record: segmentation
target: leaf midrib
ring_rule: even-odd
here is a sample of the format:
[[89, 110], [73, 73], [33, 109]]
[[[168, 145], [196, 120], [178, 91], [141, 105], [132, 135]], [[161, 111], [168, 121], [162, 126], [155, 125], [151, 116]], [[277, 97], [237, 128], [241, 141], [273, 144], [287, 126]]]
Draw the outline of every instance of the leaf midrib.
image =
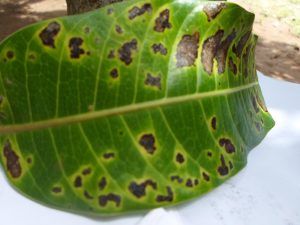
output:
[[211, 92], [197, 93], [188, 95], [172, 97], [165, 98], [157, 100], [139, 103], [118, 107], [80, 114], [64, 117], [45, 120], [38, 121], [29, 123], [10, 125], [0, 127], [0, 134], [8, 134], [39, 130], [44, 129], [64, 126], [88, 121], [105, 117], [109, 117], [113, 116], [122, 115], [129, 113], [150, 109], [165, 106], [173, 105], [185, 102], [189, 102], [206, 98], [233, 94], [253, 87], [259, 84], [258, 82], [254, 82], [249, 84], [228, 89], [209, 91]]

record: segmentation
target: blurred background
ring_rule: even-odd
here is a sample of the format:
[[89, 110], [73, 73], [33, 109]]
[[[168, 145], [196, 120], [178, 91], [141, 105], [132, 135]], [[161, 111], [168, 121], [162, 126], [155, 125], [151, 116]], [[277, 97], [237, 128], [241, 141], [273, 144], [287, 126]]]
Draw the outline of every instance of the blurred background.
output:
[[[254, 26], [254, 31], [259, 37], [256, 55], [257, 68], [266, 75], [295, 82], [300, 84], [300, 0], [228, 0], [239, 4], [248, 10], [256, 14], [256, 20]], [[0, 0], [0, 41], [13, 32], [26, 25], [42, 20], [60, 16], [67, 15], [67, 6], [65, 0]]]

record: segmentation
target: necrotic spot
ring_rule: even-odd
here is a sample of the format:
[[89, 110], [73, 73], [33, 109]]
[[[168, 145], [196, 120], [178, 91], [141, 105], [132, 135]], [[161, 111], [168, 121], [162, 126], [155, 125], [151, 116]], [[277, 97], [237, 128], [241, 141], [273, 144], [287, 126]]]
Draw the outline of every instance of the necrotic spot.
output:
[[140, 198], [146, 195], [146, 190], [147, 186], [151, 186], [154, 190], [157, 188], [157, 184], [151, 180], [146, 180], [146, 181], [140, 184], [139, 184], [135, 182], [131, 182], [129, 186], [129, 191], [138, 198]]
[[111, 70], [110, 75], [110, 76], [114, 79], [118, 78], [119, 74], [117, 69], [115, 68]]
[[215, 117], [214, 116], [211, 120], [211, 126], [213, 130], [216, 130], [217, 126], [217, 118]]
[[55, 48], [55, 38], [59, 32], [61, 28], [60, 29], [60, 24], [56, 22], [51, 22], [47, 27], [42, 30], [42, 31], [39, 35], [40, 39], [41, 39], [43, 44], [49, 47], [54, 48]]
[[210, 21], [217, 17], [221, 11], [225, 8], [226, 8], [226, 4], [222, 3], [214, 4], [214, 3], [212, 4], [208, 4], [203, 7], [203, 10], [206, 14], [208, 18], [208, 21]]
[[92, 172], [91, 168], [86, 168], [82, 171], [82, 175], [86, 176], [91, 174]]
[[185, 183], [186, 187], [193, 187], [193, 183], [192, 179], [187, 179], [186, 184]]
[[219, 45], [224, 34], [224, 32], [223, 30], [219, 30], [214, 36], [210, 37], [204, 42], [201, 57], [202, 63], [204, 67], [204, 70], [210, 75], [211, 75], [213, 68], [213, 59], [215, 58], [217, 51], [217, 49]]
[[84, 190], [84, 195], [86, 199], [91, 200], [93, 199], [93, 197], [88, 191]]
[[167, 186], [167, 194], [166, 196], [162, 195], [158, 195], [156, 198], [156, 201], [160, 203], [163, 202], [172, 202], [174, 197], [173, 195], [174, 195], [172, 190], [171, 187]]
[[146, 134], [144, 135], [140, 138], [139, 143], [142, 147], [143, 146], [147, 153], [152, 154], [156, 151], [155, 140], [155, 136], [154, 138], [153, 134]]
[[81, 55], [85, 53], [84, 49], [83, 49], [80, 47], [83, 43], [83, 39], [79, 37], [74, 37], [72, 38], [71, 38], [69, 42], [70, 54], [71, 58], [76, 59], [80, 58]]
[[236, 76], [237, 72], [237, 67], [232, 58], [233, 57], [230, 57], [228, 63], [229, 68]]
[[167, 55], [167, 48], [165, 48], [165, 46], [163, 44], [159, 43], [157, 44], [153, 44], [152, 47], [154, 53], [157, 54], [155, 53], [160, 53], [162, 55]]
[[112, 159], [115, 157], [115, 153], [111, 152], [108, 152], [103, 154], [103, 158], [107, 160]]
[[227, 165], [226, 164], [225, 159], [223, 155], [221, 155], [221, 164], [218, 168], [218, 171], [221, 176], [225, 176], [228, 175], [229, 171], [229, 169]]
[[134, 6], [130, 11], [129, 9], [129, 13], [128, 18], [131, 20], [139, 16], [144, 14], [146, 12], [151, 13], [152, 9], [152, 8], [151, 4], [147, 3], [145, 4], [140, 8], [136, 6]]
[[13, 59], [14, 57], [14, 52], [12, 51], [7, 51], [6, 56], [8, 59]]
[[176, 156], [176, 162], [180, 164], [183, 164], [185, 161], [184, 156], [180, 153], [179, 152]]
[[248, 32], [242, 36], [237, 45], [237, 47], [233, 46], [233, 52], [236, 52], [234, 53], [238, 56], [236, 57], [240, 57], [247, 42], [250, 36], [252, 31], [250, 31]]
[[227, 55], [229, 47], [236, 36], [236, 32], [234, 30], [225, 40], [221, 42], [219, 46], [217, 47], [216, 58], [218, 65], [218, 73], [221, 74], [225, 72], [225, 68]]
[[210, 180], [210, 176], [204, 172], [203, 171], [202, 175], [205, 181], [209, 182]]
[[200, 34], [197, 32], [192, 35], [184, 35], [178, 45], [177, 50], [176, 56], [177, 62], [176, 66], [179, 67], [186, 67], [193, 66], [198, 55], [199, 42]]
[[52, 191], [53, 193], [58, 194], [62, 192], [62, 188], [60, 187], [56, 187], [58, 186], [54, 187], [53, 186]]
[[219, 140], [219, 144], [220, 146], [225, 148], [226, 152], [230, 154], [235, 152], [235, 147], [231, 141], [230, 139], [223, 138]]
[[17, 178], [21, 176], [22, 170], [19, 160], [19, 158], [18, 156], [12, 148], [10, 143], [11, 142], [7, 141], [6, 142], [4, 145], [3, 152], [6, 159], [6, 167], [10, 174], [13, 178]]
[[107, 185], [107, 181], [105, 177], [102, 177], [98, 184], [99, 190], [104, 190]]
[[109, 55], [108, 53], [108, 58], [111, 59], [115, 58], [115, 51], [114, 50], [110, 50]]
[[116, 25], [115, 29], [117, 33], [122, 34], [123, 33], [123, 29], [118, 25]]
[[79, 188], [82, 187], [82, 178], [79, 176], [77, 176], [74, 181], [74, 183], [73, 183], [75, 188]]
[[177, 181], [180, 185], [183, 181], [183, 179], [181, 177], [177, 176], [171, 176], [171, 178], [170, 178], [172, 182]]
[[170, 29], [172, 26], [170, 22], [169, 23], [170, 11], [167, 9], [165, 9], [165, 10], [161, 12], [159, 16], [155, 21], [155, 25], [154, 30], [158, 32], [164, 32], [166, 28]]
[[194, 184], [195, 186], [199, 185], [199, 180], [197, 179], [194, 180]]
[[118, 51], [120, 60], [124, 62], [127, 65], [131, 64], [132, 60], [132, 50], [137, 50], [137, 41], [136, 39], [132, 39], [132, 41], [125, 43]]
[[121, 203], [121, 198], [120, 196], [113, 193], [111, 193], [107, 195], [103, 195], [99, 196], [99, 204], [101, 207], [105, 207], [109, 201], [114, 202], [116, 207], [119, 207]]
[[161, 90], [161, 79], [160, 75], [159, 75], [155, 77], [151, 75], [153, 74], [147, 73], [147, 76], [144, 83], [145, 83], [145, 85], [156, 87]]

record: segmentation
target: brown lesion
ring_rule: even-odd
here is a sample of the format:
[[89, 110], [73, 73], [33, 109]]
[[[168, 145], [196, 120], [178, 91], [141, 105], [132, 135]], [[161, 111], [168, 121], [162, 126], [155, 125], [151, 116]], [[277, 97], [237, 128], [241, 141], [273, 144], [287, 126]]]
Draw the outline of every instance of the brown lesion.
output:
[[147, 76], [144, 82], [146, 84], [144, 85], [155, 87], [159, 89], [160, 91], [161, 89], [161, 77], [160, 75], [156, 76], [154, 76], [150, 73], [147, 73]]
[[233, 49], [233, 51], [236, 55], [237, 57], [241, 57], [243, 50], [245, 46], [249, 39], [252, 32], [253, 31], [248, 31], [247, 33], [242, 36], [237, 45], [238, 46], [234, 45], [232, 51]]
[[227, 153], [230, 154], [234, 153], [236, 151], [235, 148], [235, 147], [231, 140], [226, 138], [221, 138], [219, 141], [219, 145], [222, 147], [224, 147]]
[[10, 50], [6, 52], [6, 56], [8, 60], [9, 60], [13, 59], [15, 55], [14, 51]]
[[107, 152], [103, 154], [103, 158], [106, 160], [114, 159], [115, 157], [115, 153], [113, 152]]
[[124, 32], [120, 25], [116, 25], [115, 28], [115, 29], [118, 34], [122, 34]]
[[117, 68], [115, 68], [111, 70], [110, 73], [111, 78], [116, 79], [119, 77], [119, 73]]
[[218, 4], [212, 3], [210, 3], [206, 5], [203, 8], [203, 10], [206, 14], [209, 22], [216, 18], [221, 12], [223, 9], [227, 7], [225, 3], [216, 3]]
[[229, 48], [236, 36], [236, 32], [234, 31], [229, 35], [228, 35], [226, 39], [220, 43], [218, 47], [217, 46], [216, 58], [218, 65], [218, 73], [221, 74], [225, 72], [226, 64], [226, 62], [228, 51]]
[[145, 134], [140, 138], [139, 143], [146, 151], [148, 153], [151, 155], [153, 155], [155, 153], [156, 149], [155, 142], [155, 138], [153, 134]]
[[44, 45], [52, 48], [56, 48], [55, 43], [55, 37], [57, 36], [61, 29], [61, 25], [58, 23], [54, 21], [54, 22], [49, 23], [47, 27], [43, 29], [39, 35], [40, 38], [43, 44]]
[[131, 9], [129, 10], [128, 14], [128, 18], [131, 20], [135, 19], [137, 17], [142, 15], [147, 12], [150, 13], [152, 12], [152, 7], [150, 3], [145, 3], [142, 7], [138, 8], [140, 7], [135, 6]]
[[70, 57], [74, 59], [79, 59], [81, 55], [85, 54], [85, 50], [81, 48], [81, 47], [83, 43], [83, 39], [79, 37], [74, 37], [70, 39], [69, 43], [70, 53]]
[[106, 177], [102, 177], [98, 184], [99, 190], [101, 191], [105, 189], [107, 185], [107, 181]]
[[188, 178], [186, 181], [185, 185], [187, 186], [185, 187], [192, 188], [194, 185], [192, 179]]
[[158, 32], [164, 32], [166, 28], [167, 29], [171, 29], [172, 27], [172, 26], [169, 20], [170, 18], [170, 13], [169, 9], [164, 9], [166, 10], [163, 10], [160, 14], [158, 18], [156, 18], [155, 23], [155, 25], [154, 30]]
[[214, 116], [211, 120], [211, 126], [213, 130], [216, 130], [217, 128], [217, 118], [215, 117]]
[[230, 70], [235, 74], [233, 75], [237, 75], [237, 66], [234, 62], [232, 57], [230, 57], [228, 62], [228, 66]]
[[203, 179], [208, 182], [210, 181], [210, 176], [205, 172], [203, 172], [202, 175]]
[[82, 175], [85, 176], [90, 175], [92, 173], [92, 169], [88, 167], [88, 168], [83, 169], [82, 171]]
[[151, 186], [153, 190], [156, 190], [157, 188], [157, 183], [149, 179], [139, 184], [133, 181], [134, 182], [131, 182], [128, 188], [131, 193], [138, 198], [140, 198], [146, 196], [146, 189], [149, 185], [150, 188]]
[[167, 48], [162, 44], [160, 43], [156, 43], [152, 45], [152, 49], [155, 54], [160, 53], [160, 54], [165, 56], [165, 54], [166, 56], [168, 52]]
[[206, 40], [204, 42], [201, 55], [201, 60], [205, 71], [210, 75], [212, 74], [213, 68], [213, 60], [216, 56], [218, 47], [219, 46], [221, 41], [224, 34], [224, 31], [222, 30], [218, 30], [215, 35], [210, 37]]
[[138, 46], [138, 43], [136, 39], [133, 39], [129, 42], [124, 43], [122, 47], [118, 50], [120, 60], [126, 64], [126, 65], [130, 65], [133, 60], [132, 57], [132, 52], [133, 50], [137, 50]]
[[51, 191], [53, 192], [51, 193], [58, 194], [62, 193], [63, 190], [62, 187], [58, 186], [54, 186]]
[[115, 58], [115, 51], [114, 50], [110, 50], [108, 56], [109, 59], [111, 59]]
[[229, 174], [229, 169], [227, 165], [226, 166], [226, 162], [224, 157], [221, 153], [220, 161], [221, 159], [221, 164], [218, 168], [218, 172], [221, 176], [225, 176]]
[[4, 145], [3, 152], [4, 156], [6, 159], [6, 168], [12, 178], [19, 178], [22, 174], [22, 168], [20, 162], [20, 158], [12, 148], [11, 144], [9, 140], [7, 140]]
[[156, 201], [159, 203], [166, 202], [172, 202], [174, 198], [174, 194], [170, 186], [167, 186], [167, 195], [159, 195], [156, 197]]
[[95, 198], [86, 190], [84, 190], [84, 197], [88, 200], [92, 200]]
[[81, 188], [82, 186], [82, 180], [81, 176], [76, 176], [74, 180], [73, 184], [75, 188]]
[[101, 207], [103, 207], [107, 206], [108, 202], [114, 202], [116, 207], [120, 207], [121, 201], [121, 196], [113, 193], [110, 193], [106, 195], [100, 195], [98, 199], [98, 202]]
[[171, 181], [173, 182], [177, 181], [176, 182], [180, 184], [183, 183], [183, 178], [181, 178], [181, 177], [177, 175], [174, 175], [170, 177]]
[[177, 152], [176, 157], [175, 159], [177, 163], [182, 164], [185, 162], [185, 159], [183, 155], [184, 154], [178, 153]]
[[199, 32], [196, 32], [192, 35], [184, 35], [179, 43], [177, 47], [177, 51], [176, 56], [177, 62], [176, 66], [179, 67], [189, 67], [195, 65], [195, 62], [198, 56], [198, 52], [200, 35]]

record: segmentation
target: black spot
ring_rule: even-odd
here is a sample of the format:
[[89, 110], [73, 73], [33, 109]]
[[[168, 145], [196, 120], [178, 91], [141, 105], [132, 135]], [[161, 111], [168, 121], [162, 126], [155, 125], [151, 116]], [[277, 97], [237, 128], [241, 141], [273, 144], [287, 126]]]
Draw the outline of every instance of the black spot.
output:
[[13, 59], [14, 57], [14, 52], [12, 51], [7, 51], [6, 56], [8, 59]]
[[230, 57], [228, 63], [229, 68], [236, 76], [237, 72], [237, 66], [234, 62], [232, 58], [233, 57]]
[[180, 185], [183, 181], [183, 179], [181, 177], [177, 176], [171, 176], [171, 180], [172, 182], [177, 181]]
[[212, 157], [213, 153], [212, 155], [212, 152], [208, 151], [207, 154], [208, 157]]
[[203, 171], [202, 175], [205, 181], [209, 182], [210, 180], [210, 176], [204, 172]]
[[204, 42], [201, 57], [202, 63], [204, 67], [204, 70], [210, 75], [211, 75], [213, 68], [213, 60], [215, 57], [217, 53], [217, 49], [219, 45], [224, 34], [224, 32], [223, 30], [219, 30], [214, 36], [210, 37]]
[[144, 83], [145, 83], [145, 85], [156, 87], [161, 90], [161, 78], [159, 74], [157, 77], [152, 76], [152, 74], [148, 73], [147, 72], [147, 76]]
[[62, 192], [62, 188], [60, 187], [53, 187], [52, 190], [53, 193], [57, 194]]
[[107, 185], [107, 181], [105, 177], [102, 177], [98, 184], [99, 190], [104, 190], [105, 189]]
[[196, 65], [194, 64], [198, 55], [199, 42], [200, 34], [197, 32], [192, 35], [184, 35], [178, 45], [177, 50], [176, 56], [177, 62], [176, 66], [179, 67], [187, 67]]
[[77, 59], [80, 58], [81, 55], [85, 53], [84, 49], [80, 48], [80, 47], [83, 43], [83, 39], [79, 37], [74, 37], [70, 39], [69, 43], [69, 47], [71, 52], [70, 53], [71, 58]]
[[223, 138], [219, 140], [219, 144], [221, 147], [225, 147], [226, 152], [230, 154], [231, 154], [235, 152], [235, 147], [231, 141], [230, 139]]
[[154, 54], [159, 53], [163, 55], [167, 55], [167, 51], [168, 53], [167, 49], [163, 44], [159, 43], [160, 44], [153, 44], [152, 46], [153, 52], [156, 53]]
[[61, 28], [59, 23], [55, 22], [51, 22], [47, 27], [43, 29], [41, 33], [39, 35], [40, 39], [41, 39], [43, 44], [49, 47], [54, 48], [55, 48], [55, 38], [59, 32]]
[[147, 153], [151, 154], [155, 154], [154, 153], [156, 150], [155, 142], [155, 138], [154, 138], [153, 134], [146, 134], [142, 136], [139, 141], [139, 144], [144, 147], [144, 148], [147, 152]]
[[90, 200], [95, 199], [93, 197], [88, 191], [84, 190], [84, 195], [86, 199]]
[[176, 162], [180, 163], [178, 164], [183, 164], [185, 162], [185, 158], [184, 157], [181, 153], [177, 153], [176, 158]]
[[233, 164], [230, 160], [229, 162], [229, 167], [232, 171], [233, 167]]
[[30, 164], [32, 164], [33, 161], [31, 157], [28, 157], [27, 159], [27, 163]]
[[115, 29], [117, 33], [122, 34], [123, 33], [123, 29], [118, 25], [116, 25]]
[[107, 195], [103, 195], [99, 196], [99, 204], [101, 207], [105, 207], [109, 201], [111, 201], [115, 203], [116, 207], [119, 207], [121, 203], [121, 197], [118, 195], [111, 193]]
[[8, 139], [4, 145], [3, 151], [4, 155], [4, 156], [6, 159], [6, 167], [8, 171], [13, 178], [17, 178], [21, 176], [22, 172], [22, 170], [21, 165], [19, 161], [19, 157], [12, 148], [12, 147]]
[[137, 50], [137, 41], [136, 39], [132, 39], [132, 41], [125, 43], [118, 51], [120, 60], [124, 62], [127, 65], [131, 64], [132, 60], [132, 50]]
[[103, 154], [103, 158], [107, 160], [112, 159], [115, 157], [115, 153], [111, 152], [108, 152]]
[[92, 172], [91, 168], [87, 168], [82, 171], [82, 175], [86, 176], [91, 174]]
[[160, 203], [161, 202], [172, 202], [174, 197], [173, 195], [174, 195], [172, 190], [171, 187], [167, 186], [167, 194], [166, 196], [160, 195], [159, 194], [156, 198], [156, 201]]
[[226, 62], [227, 55], [229, 47], [236, 36], [236, 32], [234, 30], [225, 40], [221, 42], [219, 46], [217, 47], [216, 58], [218, 65], [218, 73], [221, 74], [225, 72]]
[[256, 113], [259, 113], [260, 111], [255, 97], [253, 95], [252, 98], [252, 105]]
[[221, 156], [221, 166], [218, 167], [218, 171], [221, 176], [225, 176], [228, 175], [229, 171], [229, 169], [225, 162], [224, 156], [222, 154]]
[[211, 126], [213, 130], [216, 130], [217, 126], [217, 118], [215, 117], [214, 116], [211, 120]]
[[197, 179], [194, 180], [194, 184], [195, 186], [199, 185], [199, 180]]
[[128, 18], [131, 20], [137, 17], [138, 16], [142, 15], [146, 12], [150, 13], [152, 12], [152, 8], [151, 4], [147, 3], [145, 4], [141, 7], [142, 8], [136, 7], [136, 6], [132, 8], [129, 12]]
[[221, 3], [213, 4], [215, 3], [211, 4], [212, 3], [205, 5], [203, 8], [203, 10], [206, 14], [208, 18], [208, 20], [209, 22], [213, 20], [215, 18], [216, 18], [223, 9], [226, 8], [226, 4], [225, 3]]
[[140, 198], [146, 195], [146, 190], [147, 186], [151, 186], [155, 191], [157, 188], [157, 184], [151, 180], [146, 180], [146, 181], [140, 184], [138, 184], [135, 182], [131, 182], [129, 186], [129, 191], [138, 198]]
[[115, 51], [114, 50], [110, 50], [109, 55], [108, 53], [108, 58], [111, 59], [115, 58]]
[[117, 69], [115, 68], [111, 70], [110, 75], [113, 79], [117, 79], [119, 75], [119, 73]]
[[161, 12], [158, 18], [156, 18], [155, 23], [155, 25], [154, 30], [158, 32], [164, 32], [166, 28], [170, 29], [172, 26], [170, 22], [169, 23], [170, 11], [167, 9], [165, 9], [165, 10]]
[[242, 63], [243, 67], [242, 66], [243, 70], [242, 72], [245, 77], [248, 77], [249, 73], [249, 69], [250, 67], [248, 62], [249, 62], [250, 55], [251, 51], [251, 46], [249, 45], [246, 49], [245, 54], [243, 54], [242, 59], [243, 65]]
[[193, 187], [193, 183], [192, 179], [187, 179], [186, 184], [185, 183], [186, 187]]
[[237, 45], [238, 46], [233, 46], [233, 52], [238, 56], [236, 57], [241, 57], [243, 50], [252, 32], [253, 31], [250, 31], [248, 32], [242, 36]]
[[77, 176], [74, 181], [74, 183], [73, 183], [75, 188], [79, 188], [82, 187], [82, 178], [79, 176]]

